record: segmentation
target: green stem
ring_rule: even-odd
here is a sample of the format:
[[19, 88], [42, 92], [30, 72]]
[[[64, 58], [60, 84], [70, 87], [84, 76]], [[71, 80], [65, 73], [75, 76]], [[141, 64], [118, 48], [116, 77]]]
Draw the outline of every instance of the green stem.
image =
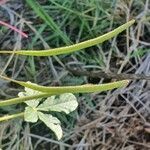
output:
[[53, 95], [48, 93], [47, 93], [44, 93], [40, 94], [31, 96], [27, 96], [23, 97], [14, 98], [7, 100], [1, 100], [0, 103], [0, 107], [5, 106], [16, 104], [21, 103], [25, 101], [31, 100], [39, 98], [43, 98]]
[[22, 113], [15, 114], [11, 115], [7, 115], [2, 117], [0, 117], [0, 122], [10, 120], [8, 119], [13, 119], [19, 117], [23, 117], [24, 115], [23, 111]]
[[8, 53], [12, 54], [11, 53], [23, 55], [36, 56], [51, 56], [63, 54], [70, 53], [76, 51], [93, 46], [103, 42], [115, 36], [123, 31], [133, 24], [135, 21], [136, 20], [132, 20], [124, 24], [110, 32], [96, 38], [91, 39], [77, 44], [72, 45], [59, 48], [57, 48], [46, 50], [26, 50], [10, 51], [5, 51], [7, 50], [0, 51], [0, 53]]

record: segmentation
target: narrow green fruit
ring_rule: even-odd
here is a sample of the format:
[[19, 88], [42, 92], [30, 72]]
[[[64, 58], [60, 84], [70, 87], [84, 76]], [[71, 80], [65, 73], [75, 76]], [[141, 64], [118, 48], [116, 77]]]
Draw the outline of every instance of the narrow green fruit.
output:
[[114, 30], [103, 35], [96, 38], [91, 39], [83, 42], [72, 45], [59, 48], [57, 48], [46, 50], [26, 50], [10, 51], [4, 51], [6, 50], [0, 51], [0, 53], [18, 54], [21, 55], [38, 56], [51, 56], [63, 54], [74, 52], [82, 49], [86, 48], [102, 43], [107, 40], [108, 40], [113, 37], [117, 35], [132, 25], [135, 21], [136, 20], [132, 20], [128, 22], [115, 29]]
[[38, 91], [51, 94], [56, 94], [54, 95], [65, 93], [85, 93], [96, 92], [100, 92], [113, 89], [118, 88], [120, 88], [126, 86], [129, 82], [129, 80], [125, 80], [113, 82], [112, 83], [100, 84], [89, 84], [73, 86], [68, 86], [52, 87], [48, 87], [39, 85], [32, 83], [20, 81], [14, 80], [6, 77], [0, 76], [2, 78], [13, 82], [25, 87]]

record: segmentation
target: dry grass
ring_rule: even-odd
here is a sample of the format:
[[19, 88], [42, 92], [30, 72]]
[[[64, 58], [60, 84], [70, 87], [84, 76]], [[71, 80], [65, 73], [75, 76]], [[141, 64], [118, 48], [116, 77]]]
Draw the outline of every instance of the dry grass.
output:
[[[1, 144], [4, 149], [18, 150], [26, 148], [27, 150], [38, 149], [49, 149], [53, 150], [57, 149], [96, 150], [150, 150], [150, 80], [134, 80], [125, 88], [102, 93], [95, 93], [87, 95], [80, 95], [78, 98], [80, 105], [77, 112], [69, 118], [70, 119], [60, 116], [64, 122], [64, 139], [60, 142], [52, 139], [53, 136], [50, 135], [48, 130], [40, 124], [34, 125], [24, 124], [20, 119], [19, 123], [14, 120], [0, 125], [0, 138]], [[131, 19], [132, 18], [136, 18], [136, 24], [124, 33], [113, 39], [109, 44], [105, 44], [93, 48], [95, 51], [80, 52], [69, 56], [50, 58], [23, 58], [11, 56], [11, 57], [5, 56], [7, 57], [0, 56], [1, 65], [0, 66], [1, 71], [15, 78], [19, 78], [25, 80], [31, 80], [45, 85], [78, 84], [82, 84], [83, 82], [102, 83], [107, 81], [104, 79], [90, 79], [86, 77], [75, 77], [69, 72], [65, 70], [65, 65], [73, 67], [79, 67], [85, 70], [96, 70], [100, 69], [106, 72], [110, 70], [117, 73], [122, 73], [142, 74], [150, 76], [150, 42], [149, 44], [150, 29], [149, 16], [150, 12], [148, 0], [139, 1], [135, 0], [128, 1], [122, 0], [117, 1], [113, 10], [107, 9], [104, 18], [112, 22], [104, 27], [99, 26], [97, 11], [86, 13], [94, 18], [89, 20], [84, 15], [81, 20], [86, 19], [81, 24], [83, 28], [76, 24], [76, 22], [69, 17], [66, 20], [66, 25], [60, 24], [64, 31], [68, 27], [68, 37], [73, 37], [72, 40], [77, 42], [98, 34], [111, 29], [115, 26]], [[39, 20], [33, 15], [31, 11], [27, 11], [27, 9], [21, 1], [13, 0], [12, 2], [2, 6], [0, 12], [4, 12], [7, 13], [7, 17], [3, 15], [2, 18], [6, 19], [9, 18], [11, 24], [16, 24], [21, 30], [25, 24], [27, 28], [31, 28], [27, 32], [32, 32], [31, 36], [35, 39], [23, 40], [21, 36], [15, 33], [3, 30], [0, 40], [1, 49], [11, 49], [15, 50], [23, 47], [28, 48], [37, 47], [41, 45], [45, 48], [49, 48], [49, 45], [54, 45], [58, 46], [64, 44], [55, 34], [47, 40], [47, 33], [53, 33], [43, 25], [36, 25]], [[1, 90], [0, 94], [2, 98], [9, 98], [22, 89], [16, 89], [15, 85], [8, 83], [3, 84], [0, 79]], [[14, 112], [14, 109], [20, 110], [23, 106], [14, 106], [12, 109], [8, 108], [4, 108], [1, 112], [5, 111]], [[60, 17], [52, 14], [58, 22], [68, 14], [64, 12], [65, 15]], [[85, 7], [89, 9], [93, 6], [92, 1], [88, 2]], [[51, 13], [56, 12], [56, 8], [53, 5]], [[76, 2], [83, 7], [83, 1]], [[90, 23], [93, 25], [91, 31], [88, 26]], [[34, 18], [33, 24], [26, 20], [30, 20]], [[6, 89], [11, 86], [11, 92]], [[101, 32], [96, 31], [101, 27]], [[85, 30], [89, 31], [89, 35], [87, 34]], [[68, 25], [72, 23], [72, 28]], [[76, 19], [75, 15], [71, 15]], [[40, 27], [40, 31], [36, 30]], [[61, 13], [61, 10], [57, 15]]]

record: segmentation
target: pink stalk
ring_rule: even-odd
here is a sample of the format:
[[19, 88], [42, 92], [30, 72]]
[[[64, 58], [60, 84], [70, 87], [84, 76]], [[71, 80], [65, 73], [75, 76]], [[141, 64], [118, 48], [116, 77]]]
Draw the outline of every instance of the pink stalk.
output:
[[0, 24], [5, 26], [17, 32], [24, 37], [26, 37], [27, 39], [28, 35], [15, 27], [5, 22], [1, 21], [0, 20]]
[[0, 0], [0, 5], [3, 5], [4, 4], [8, 1], [10, 0]]

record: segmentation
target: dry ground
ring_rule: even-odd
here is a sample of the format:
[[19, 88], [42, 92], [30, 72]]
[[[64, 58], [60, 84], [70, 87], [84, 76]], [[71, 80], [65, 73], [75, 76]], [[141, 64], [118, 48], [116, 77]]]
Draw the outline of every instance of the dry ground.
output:
[[[78, 68], [89, 71], [101, 70], [105, 72], [111, 71], [117, 74], [123, 73], [130, 74], [141, 74], [150, 76], [150, 0], [133, 0], [101, 1], [93, 0], [61, 1], [53, 0], [56, 4], [47, 0], [39, 1], [43, 8], [54, 19], [55, 25], [48, 24], [38, 17], [26, 3], [26, 1], [12, 0], [0, 6], [0, 19], [16, 26], [27, 33], [30, 37], [26, 40], [16, 33], [4, 27], [0, 27], [0, 49], [7, 49], [14, 50], [24, 48], [39, 49], [41, 48], [56, 47], [85, 40], [99, 35], [109, 31], [114, 28], [133, 18], [136, 19], [136, 23], [128, 30], [117, 37], [101, 45], [90, 48], [86, 51], [78, 52], [74, 54], [50, 58], [33, 58], [13, 56], [0, 56], [0, 68], [1, 72], [11, 77], [26, 81], [29, 80], [45, 85], [64, 85], [90, 83], [105, 83], [116, 79], [92, 78], [85, 76], [75, 76], [64, 67], [69, 66], [73, 68]], [[130, 84], [125, 88], [101, 93], [95, 93], [83, 95], [77, 95], [79, 104], [78, 110], [69, 116], [59, 116], [63, 123], [64, 138], [58, 142], [48, 129], [40, 123], [34, 124], [28, 124], [19, 119], [1, 123], [0, 128], [0, 145], [2, 149], [13, 150], [25, 150], [39, 149], [62, 150], [66, 149], [87, 150], [150, 150], [150, 80], [131, 80]], [[13, 84], [0, 79], [0, 99], [7, 99], [16, 95], [23, 89]], [[18, 105], [0, 109], [1, 114], [21, 111], [25, 105]], [[59, 27], [63, 33], [67, 33], [62, 37], [56, 33], [57, 27]]]

